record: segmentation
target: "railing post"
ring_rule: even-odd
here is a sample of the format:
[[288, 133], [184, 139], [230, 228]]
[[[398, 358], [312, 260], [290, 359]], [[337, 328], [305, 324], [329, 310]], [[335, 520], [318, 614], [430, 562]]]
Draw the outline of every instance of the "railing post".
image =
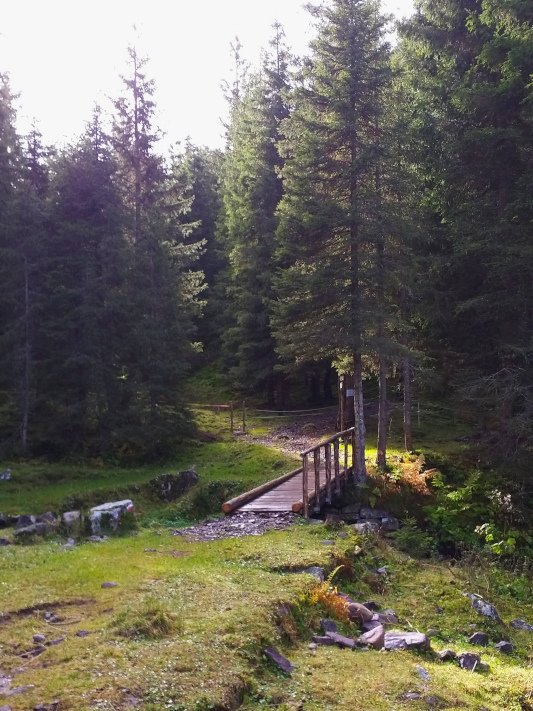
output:
[[340, 497], [341, 491], [340, 473], [339, 452], [339, 438], [336, 438], [334, 442], [333, 452], [334, 460], [334, 466], [335, 486], [336, 494]]
[[303, 514], [305, 518], [309, 518], [309, 505], [308, 482], [308, 455], [303, 453], [302, 458], [302, 492], [303, 510]]
[[314, 451], [314, 463], [315, 485], [315, 505], [314, 507], [315, 511], [320, 511], [321, 506], [320, 499], [320, 445]]
[[331, 467], [331, 444], [327, 443], [324, 449], [325, 462], [326, 484], [326, 502], [331, 505], [332, 497]]

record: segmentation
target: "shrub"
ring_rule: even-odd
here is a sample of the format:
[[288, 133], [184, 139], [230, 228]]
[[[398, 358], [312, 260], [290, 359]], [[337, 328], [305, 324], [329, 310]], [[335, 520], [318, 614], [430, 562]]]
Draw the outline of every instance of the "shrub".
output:
[[429, 557], [434, 547], [434, 540], [431, 535], [425, 532], [419, 528], [414, 518], [406, 518], [401, 529], [393, 533], [392, 536], [398, 548], [404, 552], [414, 557], [419, 558]]

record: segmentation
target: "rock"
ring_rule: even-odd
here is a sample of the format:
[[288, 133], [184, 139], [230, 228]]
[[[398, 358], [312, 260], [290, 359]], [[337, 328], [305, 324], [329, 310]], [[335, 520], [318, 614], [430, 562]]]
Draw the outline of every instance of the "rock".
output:
[[403, 693], [399, 698], [399, 700], [404, 701], [414, 701], [421, 700], [422, 698], [422, 694], [417, 692], [411, 691], [410, 691]]
[[337, 536], [339, 539], [346, 539], [348, 538], [348, 534], [344, 531], [342, 531], [338, 533]]
[[378, 611], [380, 607], [380, 605], [376, 602], [372, 600], [370, 600], [362, 603], [363, 606], [372, 611]]
[[458, 656], [456, 652], [453, 650], [449, 649], [445, 649], [440, 652], [439, 652], [437, 656], [439, 660], [444, 662], [447, 661], [451, 661], [456, 660]]
[[55, 530], [53, 525], [47, 522], [37, 522], [22, 528], [17, 528], [14, 533], [15, 538], [20, 541], [29, 540], [37, 536], [44, 536], [50, 534]]
[[166, 502], [172, 502], [184, 495], [187, 491], [199, 482], [199, 477], [195, 470], [186, 470], [181, 472], [160, 474], [150, 481], [148, 485], [158, 498]]
[[12, 709], [11, 707], [6, 705], [2, 705], [1, 707], [0, 705], [0, 711], [12, 711]]
[[0, 529], [7, 528], [10, 524], [10, 518], [6, 515], [0, 512]]
[[38, 656], [43, 653], [47, 650], [46, 646], [42, 645], [38, 645], [19, 656], [23, 657], [21, 658], [29, 659]]
[[11, 480], [12, 476], [12, 470], [8, 468], [0, 472], [0, 481], [7, 481]]
[[437, 606], [435, 609], [436, 614], [443, 614], [444, 612], [444, 608]]
[[331, 646], [335, 645], [335, 641], [330, 637], [326, 635], [313, 635], [313, 641], [316, 645], [327, 646]]
[[106, 589], [118, 587], [120, 585], [116, 582], [110, 582], [112, 581], [108, 582], [104, 582], [101, 584], [101, 588]]
[[310, 649], [312, 651], [316, 650], [318, 646], [319, 645], [315, 642], [312, 642], [308, 644], [308, 649]]
[[69, 511], [62, 514], [61, 519], [63, 525], [65, 529], [69, 532], [74, 529], [78, 531], [81, 527], [82, 522], [81, 519], [81, 513], [78, 509], [73, 511]]
[[36, 518], [32, 515], [27, 515], [21, 514], [23, 515], [18, 516], [15, 526], [18, 529], [27, 527], [36, 523]]
[[404, 649], [409, 650], [415, 649], [420, 650], [426, 650], [430, 648], [430, 641], [424, 633], [412, 632], [391, 631], [385, 633], [385, 649], [393, 651], [404, 650]]
[[426, 635], [431, 638], [434, 637], [436, 637], [440, 635], [440, 631], [436, 629], [431, 628], [427, 630]]
[[385, 639], [385, 630], [383, 626], [379, 625], [374, 629], [363, 634], [357, 639], [357, 643], [362, 645], [369, 646], [375, 649], [381, 649], [384, 647]]
[[110, 502], [91, 508], [89, 516], [89, 522], [91, 534], [96, 535], [101, 534], [103, 530], [117, 531], [120, 527], [123, 516], [127, 513], [133, 513], [134, 509], [133, 502], [129, 499], [120, 501]]
[[323, 540], [319, 542], [323, 545], [330, 546], [334, 545], [335, 542], [333, 540], [327, 539], [328, 540]]
[[78, 630], [75, 634], [75, 636], [82, 638], [87, 637], [90, 633], [89, 631], [85, 630]]
[[108, 540], [108, 537], [104, 535], [92, 535], [87, 538], [88, 543], [89, 542], [94, 543], [99, 543], [104, 542]]
[[398, 519], [392, 516], [387, 516], [389, 517], [384, 517], [381, 521], [381, 530], [388, 532], [394, 532], [399, 530], [400, 524]]
[[475, 671], [479, 665], [481, 661], [479, 654], [469, 653], [463, 653], [458, 656], [460, 668], [471, 671]]
[[324, 520], [325, 525], [330, 525], [335, 526], [343, 523], [343, 521], [342, 516], [341, 516], [337, 514], [329, 513], [326, 515], [325, 522]]
[[426, 669], [422, 667], [417, 665], [415, 668], [418, 675], [422, 680], [428, 682], [431, 678], [429, 673]]
[[368, 621], [361, 624], [361, 627], [364, 632], [368, 632], [384, 624], [380, 620], [378, 614], [374, 614], [371, 620]]
[[378, 522], [365, 522], [353, 524], [352, 528], [361, 535], [366, 535], [375, 533], [379, 532], [380, 527]]
[[282, 655], [279, 652], [275, 647], [269, 647], [264, 650], [264, 654], [282, 671], [287, 674], [290, 675], [294, 668], [291, 662]]
[[368, 623], [374, 619], [374, 613], [363, 605], [359, 603], [352, 603], [348, 605], [347, 611], [349, 619], [356, 622], [360, 624]]
[[503, 640], [495, 644], [495, 649], [500, 652], [504, 653], [509, 654], [514, 652], [514, 648], [513, 644], [508, 641], [503, 641]]
[[324, 582], [325, 578], [325, 572], [324, 568], [317, 566], [311, 566], [303, 571], [303, 572], [313, 576], [320, 582]]
[[75, 547], [76, 543], [75, 539], [71, 538], [68, 538], [65, 544], [62, 545], [62, 548], [66, 549], [70, 549], [74, 547]]
[[502, 621], [495, 607], [490, 603], [485, 600], [480, 596], [476, 594], [466, 593], [465, 592], [465, 596], [469, 598], [472, 602], [472, 606], [476, 612], [481, 615], [489, 618], [496, 621], [501, 622]]
[[356, 645], [354, 638], [349, 638], [334, 632], [328, 632], [326, 636], [332, 639], [334, 643], [343, 648], [347, 648], [354, 649]]
[[42, 634], [34, 634], [32, 639], [35, 644], [41, 644], [45, 642], [46, 640], [46, 636]]
[[4, 546], [8, 546], [12, 544], [10, 540], [5, 538], [0, 538], [0, 547]]
[[387, 575], [388, 573], [388, 566], [383, 566], [377, 569], [376, 568], [376, 573], [380, 575]]
[[51, 512], [46, 512], [36, 517], [36, 522], [48, 523], [53, 525], [56, 524], [56, 519], [55, 515]]
[[489, 639], [487, 634], [483, 632], [475, 632], [468, 640], [470, 644], [477, 645], [485, 647], [488, 645]]
[[60, 706], [60, 702], [57, 700], [55, 700], [48, 704], [39, 704], [33, 708], [33, 711], [59, 711]]
[[47, 646], [56, 646], [63, 642], [66, 638], [67, 637], [63, 637], [52, 640], [46, 643]]
[[321, 628], [325, 635], [329, 632], [333, 632], [336, 633], [338, 630], [337, 625], [333, 620], [327, 619], [321, 619], [320, 622]]
[[398, 624], [399, 620], [395, 612], [390, 609], [386, 609], [379, 613], [378, 612], [378, 617], [379, 621], [383, 624]]
[[511, 620], [509, 624], [514, 628], [523, 630], [531, 632], [533, 632], [533, 625], [530, 624], [526, 621], [518, 618], [516, 619]]
[[378, 509], [374, 509], [367, 507], [361, 507], [359, 514], [361, 519], [372, 519], [377, 520], [390, 517], [390, 515], [388, 511]]

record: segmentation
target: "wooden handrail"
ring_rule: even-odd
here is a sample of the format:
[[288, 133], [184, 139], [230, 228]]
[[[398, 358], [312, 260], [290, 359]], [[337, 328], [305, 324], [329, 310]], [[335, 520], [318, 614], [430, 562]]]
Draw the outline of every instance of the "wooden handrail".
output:
[[312, 453], [314, 450], [326, 445], [332, 443], [336, 440], [346, 436], [351, 433], [355, 432], [355, 426], [348, 429], [338, 433], [325, 440], [322, 441], [316, 445], [305, 450], [300, 452], [300, 456]]
[[260, 495], [274, 488], [285, 481], [300, 473], [302, 469], [298, 468], [275, 479], [267, 482], [224, 503], [222, 507], [224, 513], [228, 514]]

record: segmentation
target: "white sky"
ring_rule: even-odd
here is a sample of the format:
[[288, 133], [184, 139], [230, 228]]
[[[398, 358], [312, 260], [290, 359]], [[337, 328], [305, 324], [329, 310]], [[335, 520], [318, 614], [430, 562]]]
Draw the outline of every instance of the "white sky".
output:
[[[19, 130], [27, 131], [34, 117], [47, 143], [60, 144], [80, 134], [96, 100], [109, 109], [108, 96], [115, 97], [120, 93], [119, 75], [125, 71], [126, 47], [133, 41], [150, 59], [146, 74], [156, 81], [157, 124], [166, 134], [166, 143], [182, 142], [188, 135], [196, 145], [223, 146], [221, 117], [226, 115], [226, 104], [220, 88], [221, 80], [230, 78], [231, 66], [229, 44], [237, 34], [243, 46], [243, 53], [254, 66], [258, 63], [261, 47], [266, 47], [271, 36], [271, 26], [274, 20], [280, 21], [285, 29], [287, 43], [294, 53], [303, 54], [312, 35], [310, 19], [300, 0], [121, 0], [4, 0], [0, 4], [2, 15], [0, 30], [0, 72], [10, 72], [12, 91], [19, 92]], [[383, 10], [403, 17], [412, 11], [412, 0], [383, 0]]]

